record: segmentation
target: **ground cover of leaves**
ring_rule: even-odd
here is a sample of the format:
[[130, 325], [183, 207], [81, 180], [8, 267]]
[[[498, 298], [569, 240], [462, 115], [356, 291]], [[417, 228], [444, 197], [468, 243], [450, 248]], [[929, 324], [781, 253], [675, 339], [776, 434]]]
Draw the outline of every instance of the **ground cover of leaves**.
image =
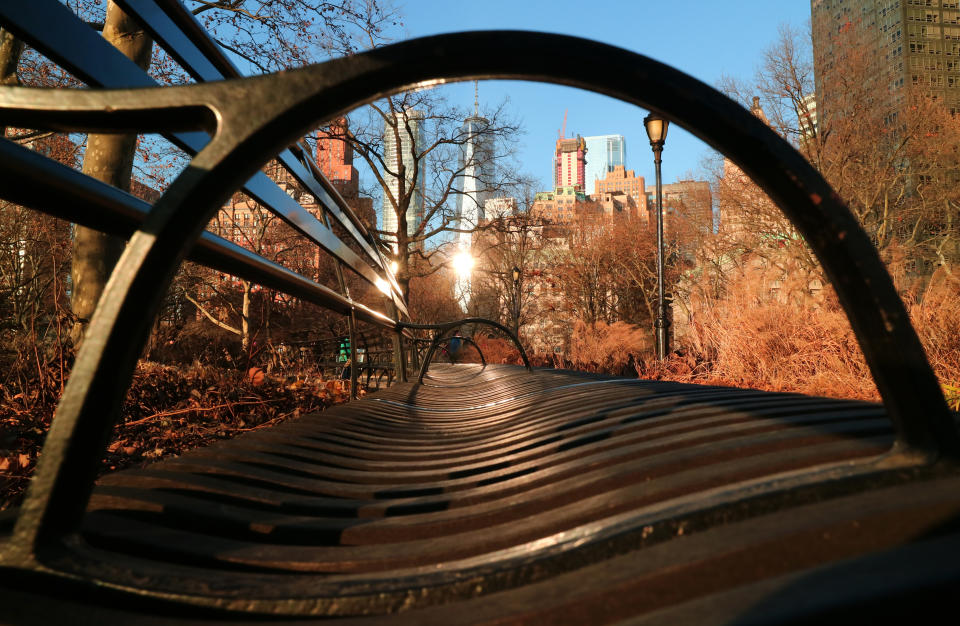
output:
[[[197, 364], [187, 367], [176, 367], [150, 362], [140, 362], [123, 409], [121, 422], [115, 427], [112, 441], [105, 452], [102, 473], [146, 464], [249, 431], [265, 427], [346, 401], [348, 392], [343, 383], [337, 380], [325, 381], [314, 375], [291, 376], [271, 374], [255, 368], [246, 372], [220, 369]], [[53, 415], [56, 399], [48, 390], [59, 386], [48, 381], [43, 385], [3, 385], [0, 392], [0, 511], [19, 504], [34, 468]], [[52, 366], [46, 374], [52, 379], [59, 377], [59, 369]]]

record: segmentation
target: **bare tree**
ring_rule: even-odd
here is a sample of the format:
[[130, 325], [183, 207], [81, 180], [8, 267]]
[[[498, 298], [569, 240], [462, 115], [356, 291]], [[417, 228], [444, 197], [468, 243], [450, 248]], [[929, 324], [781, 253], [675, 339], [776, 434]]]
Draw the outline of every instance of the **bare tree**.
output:
[[[210, 30], [222, 47], [241, 58], [252, 71], [276, 71], [321, 60], [333, 54], [351, 53], [370, 33], [378, 37], [384, 28], [399, 25], [395, 13], [383, 2], [376, 0], [284, 0], [278, 3], [259, 0], [187, 0], [187, 5]], [[155, 138], [141, 143], [141, 154], [137, 156], [138, 137], [117, 135], [92, 135], [87, 138], [83, 162], [84, 173], [123, 189], [129, 189], [133, 168], [162, 187], [171, 172], [177, 171], [185, 159], [176, 149]], [[163, 83], [189, 82], [186, 74], [164, 53], [153, 54], [153, 44], [138, 24], [110, 0], [105, 5], [101, 0], [77, 0], [69, 3], [79, 16], [102, 33], [105, 39]], [[76, 227], [72, 265], [72, 306], [79, 322], [74, 329], [74, 340], [80, 340], [84, 323], [90, 318], [108, 277], [124, 245], [122, 241], [82, 227]], [[7, 33], [0, 30], [0, 80], [13, 85], [20, 76], [26, 76], [29, 84], [74, 83], [64, 73], [40, 56], [25, 50], [23, 45]]]
[[[795, 143], [853, 210], [881, 253], [889, 258], [891, 250], [904, 248], [918, 276], [930, 274], [937, 265], [949, 268], [959, 260], [957, 215], [960, 211], [960, 193], [957, 172], [960, 167], [960, 129], [943, 102], [936, 99], [932, 85], [923, 85], [922, 74], [916, 82], [889, 91], [865, 26], [854, 22], [833, 34], [834, 48], [842, 58], [813, 57], [809, 34], [783, 27], [776, 42], [764, 54], [764, 61], [757, 75], [757, 90], [772, 127]], [[813, 117], [814, 66], [817, 70], [816, 82], [831, 88], [818, 90], [821, 97]]]
[[382, 44], [390, 32], [403, 25], [400, 16], [388, 0], [184, 0], [187, 6], [221, 47], [247, 61], [252, 72], [267, 73], [303, 66], [332, 57], [345, 55]]
[[472, 298], [490, 309], [481, 313], [500, 320], [519, 333], [526, 320], [536, 315], [536, 285], [544, 265], [547, 242], [544, 236], [544, 220], [525, 211], [513, 215], [503, 216], [491, 221], [488, 227], [475, 236], [474, 256], [478, 258], [478, 264], [472, 282]]
[[[383, 99], [356, 113], [351, 130], [344, 136], [364, 161], [376, 183], [371, 195], [382, 200], [384, 227], [377, 234], [397, 264], [398, 281], [405, 294], [409, 295], [409, 280], [422, 271], [435, 271], [434, 255], [442, 252], [443, 245], [428, 245], [445, 233], [475, 230], [475, 225], [461, 225], [458, 213], [458, 199], [463, 193], [465, 178], [469, 177], [478, 195], [487, 197], [516, 195], [526, 182], [512, 158], [514, 142], [522, 130], [519, 123], [508, 116], [505, 102], [483, 113], [452, 105], [438, 89], [404, 93]], [[464, 123], [467, 118], [482, 119], [481, 123], [470, 125]], [[471, 150], [471, 146], [482, 145], [487, 149]]]

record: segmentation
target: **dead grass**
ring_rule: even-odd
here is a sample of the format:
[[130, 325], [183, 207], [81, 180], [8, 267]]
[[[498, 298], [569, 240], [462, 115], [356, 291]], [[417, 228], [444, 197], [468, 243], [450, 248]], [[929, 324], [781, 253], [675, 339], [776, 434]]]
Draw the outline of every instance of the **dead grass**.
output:
[[[663, 363], [655, 361], [648, 331], [625, 324], [576, 324], [571, 337], [570, 349], [561, 363], [546, 357], [533, 359], [541, 364], [619, 375], [634, 373], [624, 366], [631, 364], [639, 377], [804, 393], [823, 396], [879, 401], [879, 394], [845, 314], [832, 294], [815, 301], [788, 297], [786, 302], [774, 300], [747, 285], [731, 285], [728, 297], [698, 304], [686, 335], [679, 340], [671, 357]], [[920, 298], [908, 295], [905, 302], [914, 325], [953, 410], [960, 409], [960, 279], [941, 270], [935, 274]]]
[[[716, 383], [778, 391], [790, 391], [834, 397], [879, 400], [879, 394], [845, 314], [833, 296], [828, 296], [818, 303], [804, 306], [793, 300], [789, 302], [763, 301], [746, 286], [736, 295], [711, 302], [696, 311], [689, 333], [680, 346], [680, 355], [674, 355], [666, 365], [645, 364], [637, 369], [640, 376]], [[907, 308], [930, 362], [955, 410], [960, 408], [960, 298], [960, 279], [941, 271], [935, 274], [921, 297], [906, 296]]]
[[935, 273], [921, 298], [915, 298], [908, 300], [908, 311], [934, 370], [944, 387], [945, 394], [954, 411], [960, 411], [960, 276], [949, 274], [942, 268]]
[[845, 315], [839, 306], [829, 301], [815, 308], [802, 308], [798, 305], [772, 301], [759, 303], [743, 296], [717, 301], [697, 313], [682, 349], [694, 356], [704, 376], [734, 386], [872, 400], [880, 398]]
[[[494, 364], [516, 364], [521, 362], [519, 351], [517, 349], [510, 340], [500, 337], [492, 337], [482, 334], [472, 337], [482, 351], [487, 363]], [[479, 363], [479, 356], [475, 359]], [[472, 347], [468, 352], [473, 352]]]
[[591, 325], [578, 320], [574, 326], [567, 357], [574, 368], [585, 371], [607, 373], [619, 375], [632, 372], [635, 368], [635, 363], [640, 356], [652, 349], [652, 340], [649, 330], [623, 322], [617, 322], [610, 324], [599, 322]]

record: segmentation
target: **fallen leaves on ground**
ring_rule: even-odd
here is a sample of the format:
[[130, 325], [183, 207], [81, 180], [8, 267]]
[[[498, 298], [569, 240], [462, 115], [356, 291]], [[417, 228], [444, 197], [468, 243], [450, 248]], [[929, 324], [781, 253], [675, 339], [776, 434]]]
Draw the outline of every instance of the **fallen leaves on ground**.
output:
[[[296, 377], [277, 376], [258, 369], [255, 377], [246, 372], [219, 369], [200, 365], [177, 367], [150, 362], [140, 362], [124, 405], [121, 423], [115, 427], [113, 439], [105, 453], [102, 471], [107, 472], [144, 464], [250, 431], [321, 410], [347, 400], [348, 388], [343, 381], [327, 381], [307, 375]], [[55, 407], [53, 401], [26, 407], [16, 401], [5, 401], [0, 407], [0, 511], [19, 503], [34, 468]], [[30, 393], [17, 397], [7, 395], [7, 400], [19, 400]]]

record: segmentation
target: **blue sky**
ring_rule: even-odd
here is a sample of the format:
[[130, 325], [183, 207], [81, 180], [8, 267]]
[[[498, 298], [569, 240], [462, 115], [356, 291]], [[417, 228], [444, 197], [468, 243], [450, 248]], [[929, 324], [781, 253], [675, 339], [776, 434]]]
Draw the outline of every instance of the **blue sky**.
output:
[[[762, 51], [776, 39], [778, 26], [785, 23], [805, 29], [810, 15], [810, 0], [687, 0], [675, 3], [647, 0], [620, 1], [520, 0], [395, 0], [395, 6], [401, 11], [407, 38], [466, 30], [503, 29], [535, 30], [586, 37], [644, 54], [682, 70], [713, 86], [725, 75], [749, 80], [755, 73]], [[550, 187], [552, 150], [567, 109], [567, 135], [623, 134], [627, 141], [627, 166], [653, 183], [652, 156], [642, 122], [647, 111], [608, 98], [573, 89], [532, 83], [493, 81], [480, 83], [480, 101], [499, 102], [508, 94], [512, 111], [522, 120], [527, 132], [520, 140], [520, 159], [523, 169], [538, 179], [543, 190]], [[663, 158], [664, 182], [672, 182], [690, 173], [697, 175], [709, 147], [674, 125], [669, 132]], [[450, 96], [468, 106], [473, 100], [473, 83], [451, 86]]]

